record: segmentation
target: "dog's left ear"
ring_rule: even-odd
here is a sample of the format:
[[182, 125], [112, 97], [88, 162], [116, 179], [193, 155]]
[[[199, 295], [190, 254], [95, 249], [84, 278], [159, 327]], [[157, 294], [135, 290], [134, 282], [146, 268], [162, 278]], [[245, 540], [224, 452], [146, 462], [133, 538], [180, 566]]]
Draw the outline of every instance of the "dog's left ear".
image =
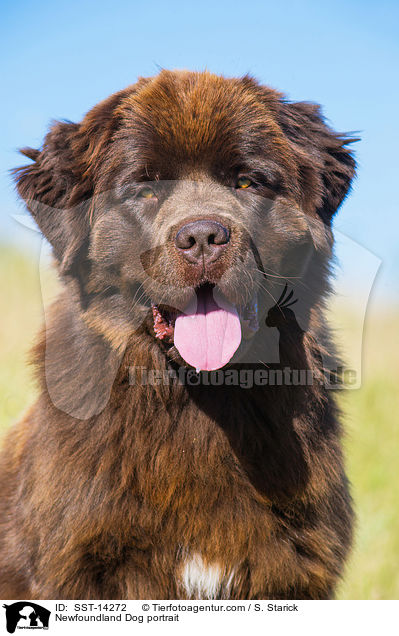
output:
[[335, 132], [326, 124], [320, 112], [320, 107], [316, 104], [306, 102], [290, 103], [281, 100], [279, 107], [279, 123], [287, 138], [294, 147], [295, 154], [299, 164], [299, 176], [301, 189], [307, 202], [311, 201], [317, 212], [325, 223], [329, 223], [350, 189], [356, 166], [352, 153], [346, 146], [358, 140]]

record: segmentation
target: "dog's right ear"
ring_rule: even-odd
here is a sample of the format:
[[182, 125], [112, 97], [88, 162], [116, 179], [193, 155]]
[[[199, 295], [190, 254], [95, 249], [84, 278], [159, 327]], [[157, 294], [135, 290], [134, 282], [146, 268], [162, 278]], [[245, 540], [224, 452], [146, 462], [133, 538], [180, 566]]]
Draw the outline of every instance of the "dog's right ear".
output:
[[22, 149], [21, 153], [34, 161], [31, 165], [14, 170], [18, 191], [43, 234], [53, 247], [54, 254], [63, 272], [67, 273], [84, 242], [88, 232], [88, 221], [84, 202], [91, 198], [92, 190], [90, 182], [82, 176], [78, 159], [75, 155], [73, 149], [79, 134], [79, 124], [55, 122], [46, 137], [41, 151], [28, 148]]
[[33, 160], [33, 164], [19, 168], [14, 171], [18, 191], [43, 234], [51, 244], [62, 273], [67, 274], [73, 270], [74, 263], [84, 248], [90, 229], [89, 212], [90, 204], [94, 193], [96, 168], [103, 157], [110, 140], [118, 124], [118, 118], [115, 114], [116, 108], [125, 95], [132, 91], [131, 87], [113, 95], [93, 108], [79, 124], [68, 122], [55, 122], [46, 136], [41, 150], [26, 148], [21, 150], [22, 154]]

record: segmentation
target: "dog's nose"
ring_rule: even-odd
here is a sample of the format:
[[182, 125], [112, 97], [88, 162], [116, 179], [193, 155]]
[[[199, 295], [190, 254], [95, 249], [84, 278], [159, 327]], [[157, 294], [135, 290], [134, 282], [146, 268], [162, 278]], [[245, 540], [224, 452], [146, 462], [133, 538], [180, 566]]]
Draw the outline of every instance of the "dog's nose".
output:
[[193, 264], [198, 264], [202, 257], [207, 265], [217, 260], [221, 255], [230, 241], [230, 232], [225, 226], [218, 222], [208, 219], [192, 221], [180, 228], [175, 237], [175, 244], [178, 249], [184, 256], [186, 260]]

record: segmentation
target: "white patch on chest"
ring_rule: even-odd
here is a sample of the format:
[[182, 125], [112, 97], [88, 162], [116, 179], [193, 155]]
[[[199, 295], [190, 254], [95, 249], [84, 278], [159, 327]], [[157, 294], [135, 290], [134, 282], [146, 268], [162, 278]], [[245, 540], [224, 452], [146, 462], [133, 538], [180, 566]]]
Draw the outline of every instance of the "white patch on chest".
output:
[[189, 598], [200, 599], [229, 598], [230, 590], [234, 574], [233, 570], [226, 577], [226, 570], [216, 563], [210, 564], [205, 564], [200, 554], [195, 553], [184, 560], [181, 576], [181, 581]]

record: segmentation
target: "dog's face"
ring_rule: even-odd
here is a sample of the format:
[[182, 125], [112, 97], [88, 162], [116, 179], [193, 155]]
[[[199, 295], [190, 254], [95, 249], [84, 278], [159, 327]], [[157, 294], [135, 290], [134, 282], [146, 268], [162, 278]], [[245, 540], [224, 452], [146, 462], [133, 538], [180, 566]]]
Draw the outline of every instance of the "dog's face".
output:
[[257, 85], [251, 78], [227, 79], [206, 73], [162, 72], [155, 78], [145, 79], [96, 106], [79, 125], [59, 123], [49, 132], [42, 151], [24, 151], [36, 163], [18, 171], [18, 188], [47, 238], [51, 241], [63, 275], [76, 283], [86, 322], [103, 334], [117, 348], [131, 332], [147, 321], [149, 331], [173, 358], [204, 370], [223, 367], [256, 333], [267, 306], [273, 304], [286, 280], [299, 281], [308, 296], [303, 303], [304, 316], [321, 293], [325, 282], [325, 265], [331, 249], [330, 220], [349, 188], [355, 164], [345, 145], [348, 141], [327, 128], [314, 104], [287, 104], [277, 92]]

